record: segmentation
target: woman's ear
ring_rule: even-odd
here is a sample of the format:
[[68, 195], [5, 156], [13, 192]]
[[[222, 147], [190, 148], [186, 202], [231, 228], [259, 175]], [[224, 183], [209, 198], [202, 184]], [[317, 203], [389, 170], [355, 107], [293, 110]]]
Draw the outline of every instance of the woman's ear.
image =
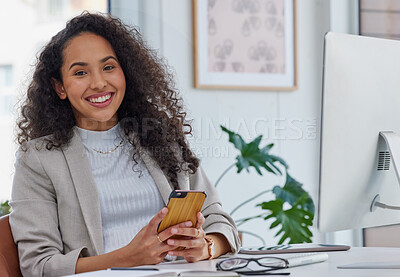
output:
[[53, 87], [55, 90], [57, 94], [61, 100], [65, 100], [67, 97], [67, 95], [64, 88], [63, 84], [59, 81], [53, 78], [51, 80]]

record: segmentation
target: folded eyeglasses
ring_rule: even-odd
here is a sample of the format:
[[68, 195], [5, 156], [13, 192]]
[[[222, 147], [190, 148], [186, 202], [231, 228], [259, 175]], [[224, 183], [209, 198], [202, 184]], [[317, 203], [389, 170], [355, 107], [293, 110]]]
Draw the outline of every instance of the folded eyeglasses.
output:
[[[291, 273], [285, 272], [271, 272], [271, 271], [288, 268], [288, 261], [285, 259], [277, 257], [263, 257], [259, 258], [233, 258], [227, 259], [217, 263], [216, 266], [218, 270], [227, 271], [234, 271], [243, 275], [288, 275]], [[258, 270], [245, 269], [247, 268], [250, 262], [254, 262], [258, 265], [264, 269]]]

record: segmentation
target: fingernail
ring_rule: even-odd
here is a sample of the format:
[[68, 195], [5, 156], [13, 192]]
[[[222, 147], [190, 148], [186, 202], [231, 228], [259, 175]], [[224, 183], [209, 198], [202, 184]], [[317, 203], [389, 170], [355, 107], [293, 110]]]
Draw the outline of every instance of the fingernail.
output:
[[169, 251], [168, 254], [168, 255], [173, 256], [175, 256], [175, 253], [173, 251]]
[[166, 214], [168, 211], [168, 210], [165, 206], [161, 211], [162, 214]]
[[172, 228], [171, 231], [174, 235], [175, 234], [179, 231], [175, 228]]
[[174, 240], [171, 239], [166, 242], [170, 245], [174, 245], [175, 241], [174, 243]]
[[189, 227], [192, 226], [192, 222], [190, 221], [186, 222], [185, 225]]

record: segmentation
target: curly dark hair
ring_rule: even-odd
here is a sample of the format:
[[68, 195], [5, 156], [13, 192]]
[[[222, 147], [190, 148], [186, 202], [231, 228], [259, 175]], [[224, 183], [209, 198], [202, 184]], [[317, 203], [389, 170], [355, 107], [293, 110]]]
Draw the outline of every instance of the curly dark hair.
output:
[[[148, 151], [166, 175], [174, 188], [178, 188], [177, 173], [183, 171], [196, 172], [199, 165], [199, 161], [190, 149], [184, 135], [191, 134], [192, 128], [183, 109], [182, 99], [178, 94], [172, 75], [163, 61], [157, 57], [156, 52], [147, 46], [138, 30], [124, 24], [118, 19], [107, 15], [85, 12], [67, 22], [65, 28], [55, 35], [45, 47], [38, 58], [32, 80], [27, 91], [27, 96], [22, 103], [20, 117], [17, 123], [19, 130], [17, 136], [18, 143], [22, 144], [30, 140], [46, 136], [45, 140], [47, 150], [67, 146], [73, 136], [73, 127], [77, 124], [68, 98], [61, 101], [52, 85], [52, 78], [62, 83], [61, 72], [63, 61], [63, 50], [71, 39], [85, 32], [93, 33], [106, 39], [111, 45], [119, 61], [126, 79], [126, 90], [124, 98], [117, 112], [121, 127], [132, 145], [139, 145]], [[135, 156], [140, 153], [134, 151], [132, 159], [136, 161]]]

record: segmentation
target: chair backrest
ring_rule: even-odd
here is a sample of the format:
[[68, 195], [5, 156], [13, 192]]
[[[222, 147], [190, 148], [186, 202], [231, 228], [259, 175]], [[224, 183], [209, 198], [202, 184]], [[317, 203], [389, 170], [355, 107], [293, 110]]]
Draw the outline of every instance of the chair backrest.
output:
[[11, 277], [22, 276], [19, 266], [19, 263], [17, 247], [14, 242], [9, 223], [9, 215], [4, 216], [0, 217], [0, 276]]

